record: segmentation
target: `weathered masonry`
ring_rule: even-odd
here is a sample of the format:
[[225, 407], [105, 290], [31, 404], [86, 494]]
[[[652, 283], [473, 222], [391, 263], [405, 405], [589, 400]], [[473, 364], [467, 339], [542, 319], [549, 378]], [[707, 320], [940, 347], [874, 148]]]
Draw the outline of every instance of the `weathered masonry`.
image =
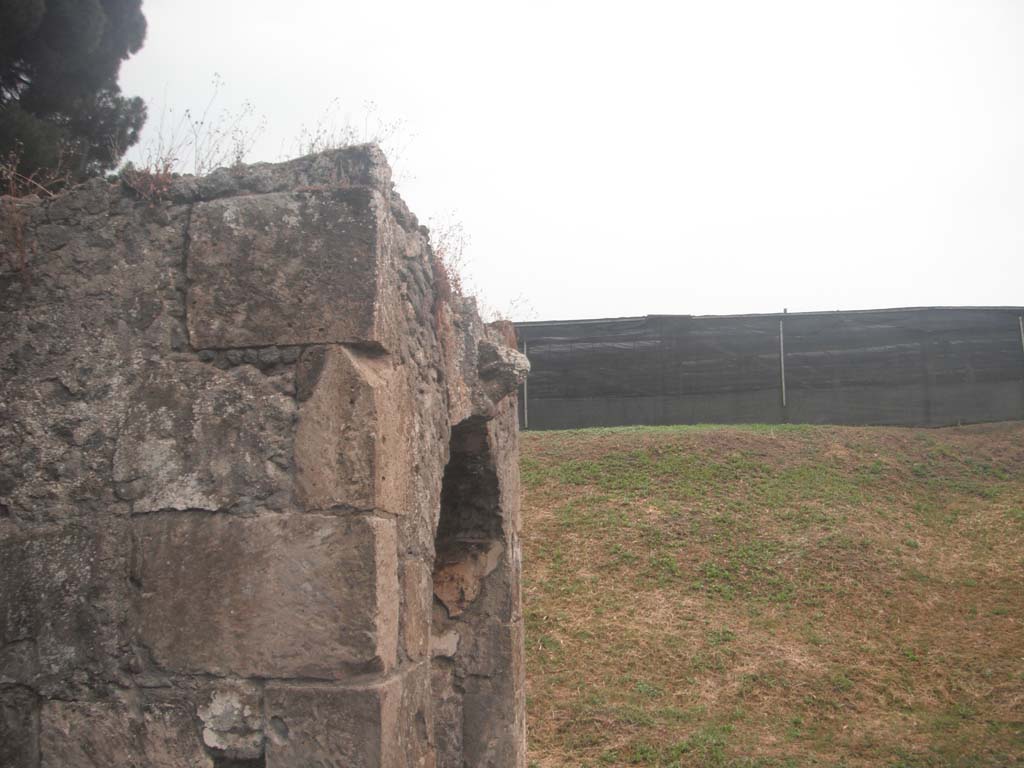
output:
[[938, 426], [1024, 418], [1024, 307], [962, 307], [725, 316], [651, 316], [614, 319], [519, 323], [516, 332], [534, 367], [520, 399], [521, 423], [534, 430], [639, 424], [748, 423], [810, 423]]
[[471, 302], [451, 295], [421, 227], [394, 191], [380, 150], [366, 145], [275, 165], [258, 165], [176, 180], [156, 199], [142, 200], [129, 189], [97, 180], [51, 200], [4, 200], [0, 262], [0, 764], [6, 768], [153, 767], [523, 767], [525, 746], [515, 390], [528, 369], [509, 327], [483, 326]]

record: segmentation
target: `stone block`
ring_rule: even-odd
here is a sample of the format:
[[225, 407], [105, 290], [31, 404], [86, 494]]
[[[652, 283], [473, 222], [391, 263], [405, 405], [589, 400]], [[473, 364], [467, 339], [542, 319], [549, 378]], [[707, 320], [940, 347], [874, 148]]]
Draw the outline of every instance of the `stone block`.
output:
[[202, 746], [199, 733], [188, 705], [163, 703], [132, 707], [120, 702], [68, 702], [53, 700], [44, 703], [41, 714], [40, 737], [40, 768], [108, 768], [112, 766], [143, 766], [147, 768], [213, 768], [214, 763]]
[[19, 525], [0, 520], [0, 645], [5, 649], [3, 675], [8, 682], [59, 687], [71, 679], [93, 674], [106, 677], [115, 669], [126, 641], [124, 630], [128, 598], [128, 555], [130, 542], [127, 521], [120, 517], [97, 521], [84, 521], [44, 525]]
[[193, 348], [215, 348], [347, 342], [391, 347], [398, 282], [388, 263], [387, 203], [376, 190], [365, 187], [225, 198], [196, 204], [191, 221], [188, 263], [188, 328]]
[[460, 642], [457, 658], [459, 676], [470, 677], [491, 677], [505, 675], [515, 676], [523, 671], [523, 648], [524, 642], [522, 626], [517, 622], [507, 624], [478, 619], [473, 626], [459, 622], [452, 623], [459, 630]]
[[296, 497], [305, 509], [326, 509], [337, 506], [384, 510], [394, 514], [407, 514], [415, 504], [414, 471], [416, 452], [415, 414], [411, 401], [411, 387], [403, 370], [394, 366], [390, 358], [363, 354], [344, 347], [334, 346], [308, 349], [300, 360], [297, 389], [303, 401], [299, 408], [294, 450]]
[[[478, 617], [472, 626], [460, 620], [451, 623], [457, 632], [458, 645], [451, 649], [452, 661], [443, 652], [434, 658], [432, 680], [439, 764], [443, 768], [460, 768], [465, 765], [495, 768], [524, 765], [525, 759], [525, 670], [523, 660], [523, 631], [520, 623], [503, 624], [482, 620]], [[438, 636], [439, 641], [448, 634]]]
[[525, 724], [522, 713], [524, 704], [523, 699], [517, 696], [510, 681], [500, 678], [474, 680], [462, 698], [463, 720], [463, 764], [481, 768], [502, 768], [525, 765]]
[[18, 686], [0, 687], [0, 766], [7, 768], [37, 768], [39, 751], [38, 744], [38, 697], [32, 690]]
[[160, 667], [175, 672], [274, 678], [302, 677], [336, 679], [358, 672], [388, 670], [394, 663], [397, 649], [398, 595], [395, 525], [391, 520], [288, 514], [248, 517], [194, 512], [147, 515], [134, 518], [136, 580], [140, 585], [139, 608], [141, 638]]
[[455, 687], [454, 666], [450, 663], [436, 660], [432, 665], [431, 678], [437, 767], [442, 768], [463, 768], [463, 702], [462, 695]]
[[515, 349], [504, 344], [489, 340], [481, 340], [478, 344], [478, 370], [481, 384], [490, 399], [496, 403], [516, 392], [528, 375], [530, 368], [529, 359]]
[[292, 420], [295, 406], [293, 399], [275, 391], [270, 380], [248, 365], [224, 371], [197, 361], [147, 366], [138, 389], [134, 390], [114, 454], [113, 475], [118, 496], [133, 503], [133, 512], [148, 512], [167, 509], [223, 509], [248, 502], [278, 507], [289, 498]]
[[402, 629], [402, 636], [405, 652], [409, 659], [416, 661], [424, 659], [430, 650], [430, 634], [433, 586], [430, 571], [425, 564], [417, 560], [407, 560], [402, 564], [401, 579], [403, 600]]
[[396, 726], [385, 745], [385, 766], [393, 765], [402, 768], [435, 768], [434, 728], [430, 662], [426, 661], [407, 669], [402, 676], [402, 689]]
[[189, 201], [206, 200], [225, 197], [294, 190], [300, 188], [370, 186], [385, 194], [391, 189], [391, 172], [383, 152], [373, 143], [340, 148], [298, 158], [281, 163], [259, 163], [242, 167], [221, 168], [201, 177], [185, 176], [174, 180], [169, 191], [170, 200]]
[[6, 644], [0, 638], [0, 686], [12, 684], [28, 684], [36, 679], [37, 673], [37, 661], [36, 642], [34, 638], [25, 637]]
[[343, 765], [347, 768], [381, 768], [388, 719], [394, 717], [399, 692], [397, 678], [384, 683], [350, 687], [327, 687], [268, 685], [265, 694], [269, 738], [266, 748], [266, 768], [282, 768], [305, 764], [312, 765]]
[[[494, 624], [477, 630], [468, 648], [459, 650], [456, 666], [464, 680], [463, 709], [463, 757], [466, 764], [486, 768], [500, 768], [525, 765], [525, 671], [523, 655], [523, 629], [520, 623], [503, 625]], [[463, 641], [471, 639], [463, 634]]]
[[318, 686], [271, 684], [266, 689], [266, 713], [268, 721], [268, 737], [266, 751], [266, 768], [289, 768], [302, 765], [335, 765], [347, 768], [433, 768], [432, 729], [428, 664], [419, 664], [387, 679], [355, 686]]

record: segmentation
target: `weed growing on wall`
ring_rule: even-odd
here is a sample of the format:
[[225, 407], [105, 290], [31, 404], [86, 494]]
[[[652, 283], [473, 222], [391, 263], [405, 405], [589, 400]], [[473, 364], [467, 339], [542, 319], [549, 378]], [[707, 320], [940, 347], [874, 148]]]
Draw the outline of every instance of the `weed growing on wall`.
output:
[[440, 277], [449, 287], [452, 294], [463, 295], [466, 286], [467, 276], [466, 249], [469, 238], [462, 223], [451, 217], [443, 222], [430, 227], [430, 240], [437, 265], [434, 272], [440, 271]]
[[158, 175], [188, 173], [203, 176], [220, 167], [238, 166], [244, 163], [256, 142], [266, 129], [266, 117], [257, 113], [254, 104], [246, 100], [238, 109], [217, 108], [225, 82], [218, 73], [213, 76], [211, 95], [202, 108], [197, 110], [189, 108], [177, 113], [173, 107], [165, 106], [162, 112], [156, 137], [142, 146], [121, 172], [131, 170], [137, 173]]
[[23, 149], [19, 143], [0, 159], [0, 194], [14, 198], [30, 195], [51, 196], [70, 182], [71, 174], [65, 160], [65, 156], [61, 154], [55, 167], [38, 169], [27, 176], [19, 171]]
[[26, 218], [20, 198], [31, 196], [49, 197], [69, 183], [70, 175], [62, 159], [55, 168], [39, 169], [27, 175], [19, 172], [22, 147], [16, 143], [15, 148], [0, 158], [0, 222], [3, 228], [4, 241], [9, 244], [4, 253], [10, 269], [16, 273], [26, 273], [30, 260], [30, 256], [35, 250], [35, 242], [28, 240], [26, 233]]
[[503, 321], [536, 319], [537, 313], [529, 299], [521, 294], [502, 306], [496, 305], [483, 298], [484, 294], [473, 273], [471, 259], [468, 254], [471, 239], [464, 225], [452, 212], [440, 219], [432, 219], [429, 224], [431, 243], [449, 283], [454, 286], [459, 294], [474, 297], [477, 303], [478, 312], [483, 320], [488, 323]]
[[385, 152], [394, 171], [412, 137], [405, 120], [385, 118], [373, 100], [363, 102], [361, 116], [356, 117], [343, 112], [341, 99], [333, 98], [311, 124], [302, 123], [296, 137], [283, 155], [300, 156], [338, 149], [358, 144], [375, 143]]

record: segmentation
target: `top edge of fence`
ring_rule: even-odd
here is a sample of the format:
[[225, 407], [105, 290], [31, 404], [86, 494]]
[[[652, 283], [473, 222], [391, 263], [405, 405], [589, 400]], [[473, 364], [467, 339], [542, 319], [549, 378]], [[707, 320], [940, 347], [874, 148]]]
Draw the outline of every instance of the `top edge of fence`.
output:
[[823, 310], [796, 312], [753, 313], [696, 315], [690, 314], [654, 314], [635, 316], [528, 321], [514, 322], [515, 327], [531, 328], [548, 326], [638, 322], [660, 319], [729, 319], [752, 318], [777, 318], [871, 314], [904, 312], [908, 313], [936, 311], [983, 311], [1024, 313], [1024, 306], [919, 306], [917, 307], [897, 307], [845, 310]]

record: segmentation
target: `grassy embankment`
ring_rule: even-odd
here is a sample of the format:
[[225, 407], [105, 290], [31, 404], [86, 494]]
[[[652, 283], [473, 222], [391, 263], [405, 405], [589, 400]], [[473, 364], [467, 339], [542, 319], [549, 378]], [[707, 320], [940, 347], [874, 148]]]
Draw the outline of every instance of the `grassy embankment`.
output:
[[531, 766], [818, 766], [923, 768], [1024, 765], [1024, 423], [939, 430], [822, 427], [648, 428], [532, 433], [522, 435], [524, 566]]

